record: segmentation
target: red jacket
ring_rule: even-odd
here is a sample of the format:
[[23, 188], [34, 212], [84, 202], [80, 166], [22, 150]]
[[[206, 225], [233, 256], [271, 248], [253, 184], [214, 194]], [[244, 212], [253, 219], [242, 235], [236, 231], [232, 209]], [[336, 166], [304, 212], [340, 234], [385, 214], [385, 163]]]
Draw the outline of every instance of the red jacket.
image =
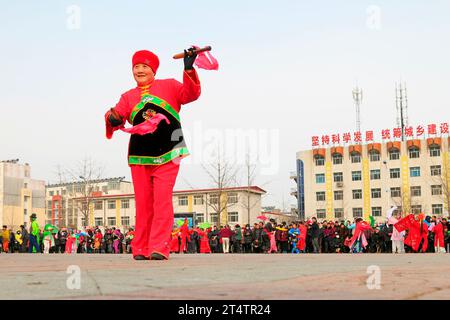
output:
[[232, 230], [228, 228], [224, 228], [220, 230], [219, 235], [222, 238], [231, 238], [233, 234]]
[[[168, 103], [176, 112], [180, 111], [182, 105], [197, 100], [201, 92], [200, 82], [197, 74], [195, 70], [190, 75], [184, 70], [183, 77], [183, 84], [174, 79], [154, 80], [149, 89], [147, 89], [136, 87], [122, 94], [120, 100], [116, 105], [114, 109], [119, 113], [122, 118], [132, 124], [130, 120], [132, 112], [135, 106], [139, 104], [141, 100], [141, 96], [143, 92], [159, 97]], [[106, 135], [109, 140], [112, 136], [113, 132], [119, 129], [119, 127], [112, 127], [107, 119], [110, 114], [110, 110], [105, 114], [106, 126]]]

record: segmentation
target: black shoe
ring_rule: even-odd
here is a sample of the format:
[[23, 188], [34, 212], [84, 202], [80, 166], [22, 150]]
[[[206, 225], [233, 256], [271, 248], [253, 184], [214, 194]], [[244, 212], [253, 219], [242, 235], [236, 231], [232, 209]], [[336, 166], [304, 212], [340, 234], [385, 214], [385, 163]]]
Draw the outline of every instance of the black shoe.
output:
[[133, 257], [135, 260], [150, 260], [150, 258], [146, 257], [143, 255], [137, 255]]
[[155, 253], [157, 252], [153, 253], [152, 252], [150, 259], [151, 260], [166, 260], [167, 258], [161, 254], [159, 253]]

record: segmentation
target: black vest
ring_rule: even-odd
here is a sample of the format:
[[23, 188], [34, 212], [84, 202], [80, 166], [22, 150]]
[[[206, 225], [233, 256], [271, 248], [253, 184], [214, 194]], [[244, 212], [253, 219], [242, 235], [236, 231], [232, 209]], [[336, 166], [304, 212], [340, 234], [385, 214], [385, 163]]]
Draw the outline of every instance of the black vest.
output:
[[165, 101], [153, 95], [144, 95], [140, 103], [134, 107], [130, 117], [130, 122], [135, 126], [144, 122], [148, 116], [148, 112], [151, 110], [164, 115], [170, 121], [170, 125], [164, 120], [158, 123], [158, 126], [155, 132], [144, 135], [132, 134], [130, 140], [128, 154], [129, 164], [150, 165], [160, 165], [168, 162], [176, 157], [188, 155], [188, 151], [184, 140], [179, 116], [177, 112]]

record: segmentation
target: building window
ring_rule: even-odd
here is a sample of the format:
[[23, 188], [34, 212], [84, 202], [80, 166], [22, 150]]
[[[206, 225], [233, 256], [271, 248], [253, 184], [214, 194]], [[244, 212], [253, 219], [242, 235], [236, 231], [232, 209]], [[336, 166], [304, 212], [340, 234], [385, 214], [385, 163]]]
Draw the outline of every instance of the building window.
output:
[[315, 165], [318, 166], [324, 166], [324, 164], [325, 162], [323, 157], [316, 157], [315, 160]]
[[380, 207], [372, 207], [372, 216], [375, 217], [381, 217], [382, 215], [382, 208]]
[[218, 196], [217, 194], [213, 194], [209, 196], [209, 200], [210, 204], [218, 204]]
[[373, 188], [375, 189], [371, 189], [371, 197], [375, 199], [376, 198], [381, 198], [381, 189], [379, 188]]
[[178, 199], [178, 205], [181, 206], [187, 206], [188, 204], [188, 196], [179, 196]]
[[430, 166], [431, 172], [431, 176], [440, 176], [441, 174], [441, 166], [439, 165], [432, 165], [434, 166]]
[[49, 191], [49, 196], [52, 196], [50, 197], [54, 196], [54, 191]]
[[373, 180], [379, 180], [381, 176], [380, 171], [379, 169], [374, 169], [376, 170], [370, 170], [370, 179]]
[[95, 217], [94, 220], [95, 227], [96, 226], [102, 226], [103, 224], [103, 218], [99, 217]]
[[343, 156], [340, 154], [333, 154], [332, 158], [333, 160], [333, 164], [336, 165], [338, 164], [342, 164], [343, 160]]
[[353, 213], [353, 217], [355, 218], [362, 217], [362, 208], [354, 208], [352, 209]]
[[218, 221], [218, 217], [217, 213], [211, 213], [209, 214], [210, 220], [210, 222], [213, 223], [217, 223]]
[[355, 153], [351, 154], [351, 162], [354, 163], [360, 163], [361, 161], [361, 155], [358, 153]]
[[344, 213], [343, 208], [335, 208], [334, 210], [336, 220], [337, 219], [344, 218]]
[[435, 215], [442, 215], [443, 211], [443, 205], [441, 204], [433, 204], [432, 207], [432, 214]]
[[432, 147], [430, 147], [429, 150], [430, 157], [439, 157], [440, 155], [440, 147], [434, 146]]
[[238, 201], [238, 194], [236, 193], [229, 193], [228, 196], [228, 203], [233, 204], [237, 203]]
[[326, 217], [326, 210], [324, 209], [318, 209], [316, 210], [317, 218], [320, 219], [325, 219]]
[[238, 218], [238, 212], [228, 212], [228, 222], [237, 223], [239, 221]]
[[84, 188], [83, 187], [82, 185], [76, 185], [74, 188], [74, 192], [77, 193], [82, 193]]
[[115, 209], [116, 207], [116, 201], [114, 200], [108, 200], [108, 209]]
[[389, 152], [389, 159], [392, 160], [399, 160], [400, 156], [400, 154], [399, 150], [395, 149], [391, 149]]
[[204, 222], [204, 214], [202, 213], [197, 213], [196, 216], [196, 223], [197, 225], [200, 224]]
[[319, 201], [325, 201], [325, 192], [316, 192], [316, 200]]
[[52, 201], [50, 200], [48, 201], [47, 202], [47, 208], [52, 208]]
[[362, 190], [360, 189], [355, 189], [357, 190], [352, 190], [353, 199], [362, 199]]
[[124, 209], [128, 209], [130, 207], [130, 203], [129, 199], [124, 199], [126, 200], [121, 200], [121, 208]]
[[108, 226], [115, 226], [116, 224], [116, 218], [114, 217], [108, 217], [107, 220]]
[[334, 191], [334, 200], [343, 200], [343, 191]]
[[316, 174], [316, 182], [317, 184], [321, 184], [325, 183], [325, 174]]
[[86, 220], [83, 216], [81, 219], [81, 225], [84, 226], [88, 226], [86, 224]]
[[103, 208], [103, 202], [101, 201], [95, 201], [94, 204], [94, 210], [102, 210]]
[[391, 195], [391, 197], [401, 197], [401, 188], [399, 187], [393, 187], [390, 189]]
[[204, 203], [204, 199], [203, 195], [194, 195], [194, 205], [203, 205]]
[[361, 171], [352, 171], [352, 181], [361, 181], [362, 178]]
[[422, 211], [422, 206], [420, 205], [415, 205], [411, 206], [411, 212], [414, 214], [420, 214]]
[[380, 161], [380, 154], [377, 152], [371, 152], [370, 151], [369, 156], [371, 162]]
[[411, 159], [415, 158], [419, 158], [420, 156], [420, 152], [418, 148], [410, 148], [409, 151], [409, 158]]
[[343, 173], [341, 172], [335, 172], [337, 173], [333, 173], [334, 182], [343, 182]]
[[410, 177], [420, 177], [420, 167], [410, 167]]
[[414, 197], [420, 197], [421, 195], [421, 187], [419, 186], [413, 186], [410, 188], [411, 196]]
[[121, 225], [124, 226], [130, 226], [130, 217], [126, 216], [122, 216], [124, 217], [121, 217]]
[[106, 186], [102, 186], [102, 192], [106, 194], [108, 193], [108, 187]]
[[432, 185], [431, 187], [431, 191], [432, 195], [442, 195], [442, 186], [440, 185]]
[[61, 192], [61, 193], [63, 196], [66, 195], [66, 189], [63, 189]]
[[392, 179], [396, 179], [400, 178], [400, 168], [392, 168], [394, 169], [390, 169], [390, 178]]

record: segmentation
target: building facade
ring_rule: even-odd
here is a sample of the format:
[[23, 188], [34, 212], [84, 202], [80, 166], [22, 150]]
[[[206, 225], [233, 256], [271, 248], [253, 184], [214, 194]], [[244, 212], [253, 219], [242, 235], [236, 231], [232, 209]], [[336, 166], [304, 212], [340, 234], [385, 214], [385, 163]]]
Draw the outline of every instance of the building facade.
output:
[[31, 168], [28, 163], [20, 164], [18, 159], [14, 160], [0, 161], [0, 225], [5, 225], [15, 231], [22, 225], [26, 227], [30, 227], [30, 214], [36, 213], [38, 221], [43, 222], [45, 219], [45, 181], [37, 180], [31, 178]]
[[[197, 225], [203, 222], [209, 222], [214, 225], [219, 223], [222, 225], [228, 224], [232, 227], [238, 224], [242, 226], [248, 223], [251, 224], [257, 220], [257, 216], [261, 215], [261, 196], [267, 192], [255, 185], [250, 187], [241, 187], [218, 189], [196, 189], [190, 190], [174, 191], [173, 196], [173, 203], [175, 216], [182, 216], [185, 214], [193, 214]], [[218, 215], [219, 210], [222, 213]]]
[[[135, 202], [133, 184], [120, 178], [112, 178], [95, 181], [48, 185], [46, 192], [46, 223], [78, 229], [84, 226], [117, 227], [123, 228], [134, 227], [136, 219], [135, 214]], [[219, 194], [221, 201], [220, 212], [220, 223], [233, 225], [256, 221], [257, 216], [261, 214], [261, 195], [266, 192], [257, 186], [229, 188], [220, 190], [216, 189], [198, 189], [178, 191], [173, 192], [173, 204], [175, 218], [191, 217], [196, 225], [206, 221], [215, 224], [218, 220], [217, 212], [219, 208], [218, 204]]]
[[347, 146], [319, 147], [297, 153], [297, 173], [290, 176], [297, 182], [297, 187], [291, 193], [297, 197], [299, 216], [303, 214], [306, 219], [314, 216], [320, 219], [352, 220], [356, 217], [362, 217], [368, 221], [370, 214], [379, 221], [384, 220], [387, 210], [392, 206], [397, 206], [399, 211], [405, 213], [417, 213], [422, 212], [429, 215], [448, 215], [450, 188], [449, 137], [433, 137], [426, 139], [414, 139], [403, 141], [391, 141], [380, 143], [356, 144]]
[[48, 185], [46, 189], [46, 222], [59, 226], [73, 228], [79, 228], [83, 226], [122, 226], [127, 227], [134, 225], [135, 217], [134, 192], [132, 182], [125, 181], [123, 177], [96, 180], [90, 180]]

